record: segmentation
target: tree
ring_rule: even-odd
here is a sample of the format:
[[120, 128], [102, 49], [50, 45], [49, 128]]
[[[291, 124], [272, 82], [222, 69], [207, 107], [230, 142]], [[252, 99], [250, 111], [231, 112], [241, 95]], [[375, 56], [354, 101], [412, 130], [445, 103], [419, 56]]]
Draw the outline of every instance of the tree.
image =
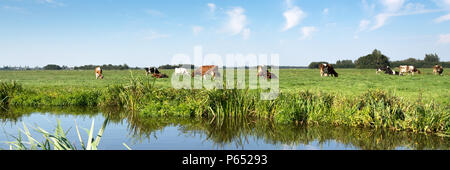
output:
[[386, 66], [390, 66], [390, 63], [389, 58], [382, 54], [380, 50], [375, 49], [371, 54], [361, 57], [359, 59], [355, 61], [356, 68], [365, 69], [373, 69]]
[[311, 62], [308, 67], [308, 68], [313, 69], [319, 68], [319, 64], [328, 64], [328, 62]]
[[338, 60], [335, 65], [334, 67], [337, 68], [355, 68], [355, 65], [352, 60]]
[[45, 68], [42, 69], [47, 70], [61, 70], [62, 69], [59, 65], [53, 64], [49, 64], [43, 67]]
[[424, 60], [426, 63], [439, 63], [440, 61], [440, 59], [437, 54], [426, 54]]

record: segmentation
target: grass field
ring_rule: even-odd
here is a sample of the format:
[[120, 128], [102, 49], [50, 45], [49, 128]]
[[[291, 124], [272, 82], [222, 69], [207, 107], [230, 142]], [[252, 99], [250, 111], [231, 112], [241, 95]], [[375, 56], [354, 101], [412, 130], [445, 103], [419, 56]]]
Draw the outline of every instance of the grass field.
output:
[[[382, 74], [376, 75], [374, 70], [370, 69], [337, 69], [339, 76], [338, 78], [326, 77], [320, 77], [318, 69], [281, 69], [279, 78], [281, 92], [293, 92], [301, 90], [307, 90], [313, 92], [320, 92], [335, 93], [339, 95], [352, 96], [356, 96], [364, 93], [371, 89], [379, 89], [407, 99], [415, 100], [421, 98], [428, 100], [433, 100], [446, 105], [450, 105], [450, 72], [444, 72], [444, 76], [436, 76], [432, 74], [432, 69], [420, 69], [424, 74], [411, 76], [395, 76]], [[121, 71], [117, 70], [104, 70], [105, 80], [96, 80], [93, 71], [88, 71], [0, 71], [0, 81], [7, 81], [14, 80], [21, 84], [26, 88], [40, 89], [43, 90], [48, 89], [52, 90], [61, 88], [68, 89], [97, 89], [104, 88], [110, 85], [124, 84], [128, 83], [131, 73], [136, 77], [145, 77], [144, 70], [125, 70]], [[155, 83], [157, 87], [166, 88], [171, 87], [171, 79], [158, 79]], [[166, 74], [171, 75], [174, 70], [160, 70]]]

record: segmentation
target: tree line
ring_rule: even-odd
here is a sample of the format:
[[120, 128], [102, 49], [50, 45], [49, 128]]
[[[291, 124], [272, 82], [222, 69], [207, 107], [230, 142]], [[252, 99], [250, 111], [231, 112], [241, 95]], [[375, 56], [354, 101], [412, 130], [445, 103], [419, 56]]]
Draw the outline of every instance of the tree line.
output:
[[[401, 65], [412, 65], [419, 68], [430, 68], [437, 64], [446, 67], [450, 67], [450, 62], [441, 62], [439, 56], [436, 54], [426, 54], [423, 60], [411, 58], [405, 59], [407, 60], [393, 61], [391, 62], [388, 57], [383, 54], [379, 50], [375, 49], [372, 53], [361, 57], [354, 61], [350, 60], [340, 60], [333, 64], [333, 67], [338, 68], [347, 68], [370, 69], [375, 69], [381, 67], [388, 66], [393, 67], [397, 67]], [[321, 63], [331, 64], [327, 62], [311, 62], [308, 68], [318, 68]]]
[[[372, 53], [361, 57], [354, 61], [350, 60], [339, 60], [332, 65], [336, 68], [347, 68], [370, 69], [374, 69], [385, 66], [396, 67], [403, 65], [412, 65], [419, 68], [430, 68], [437, 64], [447, 68], [450, 67], [450, 62], [448, 61], [442, 62], [437, 54], [426, 54], [423, 60], [413, 58], [409, 58], [405, 60], [395, 61], [390, 61], [388, 57], [383, 54], [379, 50], [375, 49]], [[43, 67], [38, 67], [18, 66], [6, 66], [0, 67], [0, 70], [94, 70], [98, 65], [89, 65], [70, 67], [64, 65], [60, 66], [56, 64], [49, 64]], [[126, 64], [120, 65], [105, 64], [101, 65], [102, 69], [107, 70], [119, 70], [140, 69], [144, 69], [137, 67], [131, 67]], [[299, 66], [279, 66], [280, 69], [309, 68], [314, 69], [319, 68], [319, 64], [331, 64], [325, 61], [319, 62], [311, 62], [307, 67]], [[182, 64], [178, 65], [171, 65], [168, 64], [157, 67], [160, 69], [170, 69], [179, 68], [183, 66]], [[184, 66], [191, 67], [192, 70], [196, 67], [191, 64], [184, 64]]]

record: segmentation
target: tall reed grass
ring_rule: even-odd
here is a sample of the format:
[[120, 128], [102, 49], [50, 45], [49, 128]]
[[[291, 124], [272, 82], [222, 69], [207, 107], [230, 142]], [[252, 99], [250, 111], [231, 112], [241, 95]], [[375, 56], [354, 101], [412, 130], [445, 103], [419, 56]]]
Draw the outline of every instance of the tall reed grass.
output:
[[[20, 129], [18, 137], [12, 136], [16, 141], [6, 142], [10, 145], [10, 150], [79, 150], [76, 146], [70, 142], [66, 135], [69, 131], [64, 131], [58, 119], [56, 128], [54, 133], [47, 132], [47, 131], [39, 127], [34, 127], [34, 130], [43, 136], [44, 140], [40, 142], [34, 137], [33, 137], [25, 123], [23, 123], [23, 129]], [[81, 146], [81, 150], [97, 150], [101, 139], [105, 129], [108, 122], [108, 116], [103, 123], [96, 137], [93, 136], [94, 128], [94, 119], [92, 122], [90, 130], [86, 129], [85, 130], [88, 136], [86, 144], [82, 139], [79, 129], [75, 122], [77, 134]], [[27, 137], [28, 141], [26, 141], [22, 138], [21, 131]]]

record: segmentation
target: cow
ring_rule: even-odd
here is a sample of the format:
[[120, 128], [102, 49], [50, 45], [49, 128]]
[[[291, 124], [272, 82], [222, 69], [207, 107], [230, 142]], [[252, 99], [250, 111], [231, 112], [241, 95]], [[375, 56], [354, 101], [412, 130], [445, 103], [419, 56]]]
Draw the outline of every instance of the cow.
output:
[[400, 74], [403, 75], [405, 73], [414, 75], [414, 73], [416, 73], [421, 74], [420, 70], [418, 70], [415, 66], [401, 65], [400, 67], [399, 65]]
[[319, 67], [321, 76], [331, 76], [329, 75], [336, 77], [338, 77], [338, 73], [334, 70], [333, 66], [329, 64], [320, 64]]
[[257, 76], [262, 77], [264, 77], [266, 79], [276, 79], [277, 77], [276, 75], [272, 73], [267, 70], [267, 67], [261, 66], [257, 66], [257, 70], [258, 70]]
[[386, 66], [385, 73], [385, 74], [394, 75], [400, 75], [400, 72], [398, 72], [394, 70], [393, 70], [388, 66]]
[[220, 76], [219, 69], [219, 67], [214, 65], [205, 65], [207, 66], [202, 66], [199, 68], [193, 71], [191, 75], [194, 77], [197, 75], [199, 75], [203, 76], [204, 79], [206, 79], [206, 75], [211, 75], [215, 80], [216, 76]]
[[153, 74], [151, 75], [156, 74], [161, 74], [159, 70], [155, 67], [151, 67], [149, 68], [145, 68], [147, 77], [149, 74]]
[[103, 79], [102, 68], [100, 67], [96, 67], [95, 69], [96, 79], [100, 79], [98, 78]]
[[390, 70], [389, 66], [385, 66], [377, 68], [376, 73], [377, 74], [379, 74], [381, 72], [386, 72], [389, 68]]
[[157, 78], [169, 78], [169, 76], [168, 76], [165, 74], [158, 73], [160, 74], [156, 73], [154, 73], [153, 72], [152, 77]]
[[187, 69], [185, 68], [175, 68], [175, 75], [189, 75], [189, 73]]
[[435, 75], [440, 74], [438, 75], [442, 75], [443, 71], [444, 71], [442, 66], [436, 65], [433, 67], [433, 72]]

